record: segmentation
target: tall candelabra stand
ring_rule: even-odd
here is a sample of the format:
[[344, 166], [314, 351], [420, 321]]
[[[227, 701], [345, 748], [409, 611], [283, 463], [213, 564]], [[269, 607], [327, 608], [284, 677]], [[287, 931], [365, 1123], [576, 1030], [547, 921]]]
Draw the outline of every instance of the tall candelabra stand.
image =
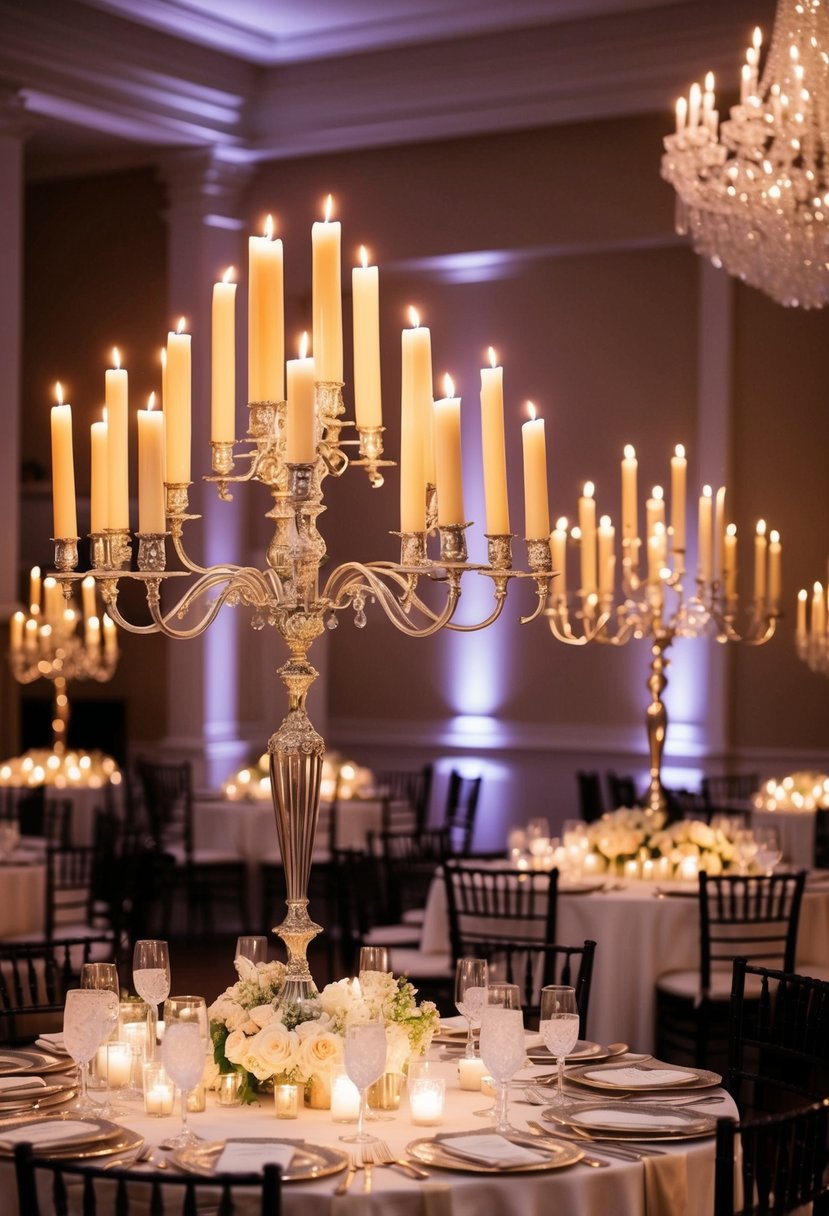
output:
[[[808, 665], [810, 669], [816, 673], [829, 676], [829, 632], [827, 632], [827, 604], [829, 604], [829, 591], [819, 582], [814, 582], [809, 606], [809, 593], [804, 588], [798, 593], [797, 612], [796, 645], [798, 657]], [[807, 624], [807, 607], [809, 620]]]
[[[113, 621], [104, 614], [102, 641], [100, 620], [92, 614], [80, 614], [69, 602], [64, 610], [61, 606], [61, 596], [55, 611], [51, 610], [48, 578], [45, 585], [46, 599], [43, 613], [38, 605], [32, 606], [38, 610], [29, 614], [16, 613], [12, 621], [9, 657], [13, 677], [24, 686], [40, 679], [48, 679], [52, 684], [54, 693], [52, 718], [53, 752], [59, 754], [65, 752], [70, 718], [69, 683], [90, 680], [105, 684], [114, 676], [119, 657], [116, 633]], [[84, 591], [85, 595], [95, 590], [88, 584]], [[71, 584], [67, 588], [71, 599]]]
[[649, 810], [662, 811], [667, 805], [661, 778], [662, 762], [669, 719], [662, 696], [667, 686], [668, 651], [677, 637], [712, 637], [720, 643], [741, 641], [758, 647], [772, 638], [778, 617], [777, 604], [763, 595], [754, 595], [743, 631], [738, 630], [739, 597], [719, 579], [696, 577], [693, 592], [685, 592], [689, 576], [684, 567], [685, 552], [675, 551], [673, 570], [664, 565], [641, 578], [637, 569], [639, 540], [624, 539], [622, 543], [622, 573], [619, 599], [613, 590], [569, 595], [553, 592], [545, 613], [553, 635], [564, 644], [582, 646], [592, 642], [620, 647], [633, 639], [648, 639], [651, 651], [650, 668], [646, 684], [651, 698], [645, 713], [649, 758], [649, 783], [645, 802]]
[[[318, 674], [307, 658], [312, 643], [346, 611], [353, 610], [355, 626], [364, 627], [366, 605], [375, 600], [398, 629], [410, 637], [427, 637], [444, 628], [464, 631], [484, 628], [500, 617], [512, 578], [535, 579], [537, 604], [524, 623], [542, 616], [552, 577], [548, 538], [528, 540], [528, 573], [512, 570], [511, 535], [488, 536], [488, 564], [468, 561], [464, 524], [438, 528], [439, 554], [429, 556], [429, 538], [436, 528], [400, 534], [400, 561], [341, 563], [320, 586], [320, 568], [327, 551], [316, 521], [324, 510], [322, 488], [326, 476], [341, 476], [350, 463], [365, 468], [373, 485], [382, 484], [382, 427], [358, 429], [358, 440], [342, 441], [342, 384], [319, 381], [315, 386], [315, 459], [307, 464], [286, 461], [286, 402], [251, 402], [247, 441], [212, 444], [212, 475], [205, 479], [215, 484], [220, 499], [229, 499], [233, 485], [251, 481], [265, 485], [274, 499], [267, 516], [275, 526], [264, 569], [231, 564], [201, 567], [187, 555], [184, 527], [200, 517], [189, 513], [188, 484], [166, 484], [166, 533], [138, 535], [137, 571], [130, 569], [131, 537], [127, 530], [112, 530], [91, 536], [92, 570], [109, 612], [119, 627], [137, 634], [159, 632], [171, 638], [192, 638], [205, 632], [225, 604], [250, 607], [253, 628], [275, 627], [287, 645], [289, 657], [278, 673], [288, 694], [288, 714], [268, 744], [276, 821], [286, 879], [288, 915], [274, 931], [284, 941], [288, 957], [283, 1002], [290, 1005], [312, 998], [316, 992], [306, 956], [307, 946], [323, 929], [308, 916], [308, 882], [318, 814], [324, 745], [306, 713], [306, 694]], [[463, 576], [473, 573], [493, 581], [493, 605], [486, 618], [469, 623], [455, 621]], [[119, 585], [126, 578], [144, 583], [151, 623], [135, 624], [123, 617], [118, 601]], [[60, 577], [69, 589], [78, 560], [77, 538], [56, 538], [56, 563]], [[161, 607], [162, 584], [190, 576], [189, 585], [173, 606]], [[440, 591], [443, 605], [433, 609], [420, 594], [426, 585]], [[189, 627], [176, 625], [202, 600], [201, 616]], [[169, 536], [179, 569], [166, 570], [166, 541]], [[358, 459], [350, 462], [344, 445], [358, 446]], [[433, 519], [434, 487], [426, 491]]]

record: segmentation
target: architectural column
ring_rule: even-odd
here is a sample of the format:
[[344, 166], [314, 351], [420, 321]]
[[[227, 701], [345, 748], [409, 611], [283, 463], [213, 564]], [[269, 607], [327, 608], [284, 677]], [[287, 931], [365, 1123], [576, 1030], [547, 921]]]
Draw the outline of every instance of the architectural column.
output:
[[0, 86], [0, 231], [3, 235], [0, 245], [0, 412], [3, 423], [3, 441], [0, 445], [0, 518], [3, 522], [4, 537], [0, 549], [0, 749], [0, 757], [16, 754], [18, 739], [18, 705], [17, 688], [6, 661], [9, 616], [19, 607], [20, 501], [20, 420], [21, 402], [24, 175], [23, 152], [25, 139], [35, 123], [26, 111], [22, 97], [16, 90]]
[[[196, 150], [166, 156], [159, 167], [168, 189], [168, 297], [170, 329], [184, 316], [192, 338], [193, 398], [192, 421], [192, 485], [190, 489], [190, 513], [202, 516], [185, 525], [184, 540], [189, 555], [205, 566], [225, 562], [240, 564], [247, 560], [244, 532], [245, 493], [234, 494], [234, 502], [220, 502], [215, 487], [201, 479], [211, 472], [210, 423], [211, 314], [212, 286], [229, 266], [235, 266], [238, 280], [246, 262], [245, 224], [238, 210], [250, 168], [222, 163], [209, 151]], [[225, 606], [202, 637], [189, 641], [169, 641], [168, 656], [166, 752], [193, 761], [196, 785], [215, 787], [249, 753], [250, 743], [243, 736], [240, 708], [242, 631], [250, 628], [247, 609]], [[241, 339], [237, 343], [237, 401], [245, 401], [246, 367]], [[244, 335], [244, 286], [237, 291], [237, 334]], [[244, 432], [242, 407], [237, 408], [237, 428]]]

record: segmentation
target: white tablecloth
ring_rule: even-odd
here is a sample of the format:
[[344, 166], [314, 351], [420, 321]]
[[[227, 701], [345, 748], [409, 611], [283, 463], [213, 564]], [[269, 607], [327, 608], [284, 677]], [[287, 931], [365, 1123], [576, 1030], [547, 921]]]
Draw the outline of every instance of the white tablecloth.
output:
[[767, 811], [760, 809], [754, 809], [751, 814], [752, 826], [757, 828], [765, 826], [778, 828], [784, 861], [800, 868], [811, 868], [814, 864], [815, 812], [790, 810]]
[[39, 932], [44, 930], [46, 871], [45, 864], [13, 864], [0, 864], [0, 938], [5, 938]]
[[[685, 884], [684, 893], [656, 899], [654, 883], [631, 881], [616, 884], [617, 889], [587, 893], [569, 893], [562, 880], [558, 896], [557, 941], [572, 945], [590, 939], [597, 941], [587, 1028], [589, 1038], [604, 1044], [622, 1040], [638, 1051], [652, 1051], [654, 1042], [655, 982], [664, 972], [696, 967], [699, 959], [699, 926], [696, 885]], [[797, 950], [797, 967], [803, 974], [810, 974], [809, 963], [817, 964], [824, 976], [829, 965], [829, 884], [822, 890], [807, 890], [801, 910]], [[450, 948], [444, 879], [436, 878], [430, 890], [421, 937], [421, 950], [447, 954]], [[681, 884], [660, 884], [660, 889], [684, 890]]]
[[[194, 842], [196, 848], [230, 849], [246, 860], [259, 863], [263, 856], [277, 854], [279, 850], [274, 810], [270, 801], [233, 801], [212, 797], [199, 797], [194, 804]], [[336, 803], [336, 811], [335, 847], [361, 849], [366, 847], [369, 833], [381, 831], [382, 824], [382, 802], [378, 800], [350, 800]]]
[[[414, 1216], [438, 1210], [448, 1216], [525, 1216], [531, 1213], [555, 1212], [556, 1216], [710, 1216], [713, 1206], [714, 1138], [661, 1145], [670, 1156], [655, 1159], [687, 1193], [687, 1205], [646, 1203], [645, 1167], [642, 1163], [612, 1162], [608, 1168], [596, 1169], [578, 1165], [553, 1171], [500, 1176], [433, 1170], [429, 1183], [411, 1180], [392, 1169], [375, 1168], [372, 1196], [362, 1195], [363, 1174], [359, 1172], [350, 1190], [347, 1204], [331, 1194], [343, 1175], [283, 1187], [283, 1211], [288, 1216]], [[190, 1127], [199, 1136], [209, 1140], [232, 1137], [286, 1137], [348, 1150], [338, 1137], [355, 1129], [332, 1122], [329, 1111], [302, 1109], [298, 1121], [276, 1120], [272, 1100], [266, 1099], [252, 1107], [220, 1108], [210, 1094], [206, 1112], [189, 1116]], [[416, 1128], [410, 1123], [406, 1095], [390, 1121], [368, 1124], [368, 1128], [388, 1143], [396, 1154], [403, 1155], [406, 1145], [415, 1139], [453, 1131], [482, 1131], [491, 1125], [471, 1113], [491, 1101], [480, 1093], [461, 1091], [457, 1084], [455, 1063], [440, 1065], [447, 1080], [446, 1118], [439, 1128]], [[178, 1130], [178, 1116], [155, 1119], [141, 1114], [120, 1119], [156, 1145]], [[511, 1102], [511, 1118], [518, 1127], [525, 1127], [527, 1119], [537, 1119], [542, 1108]], [[720, 1104], [698, 1108], [702, 1114], [735, 1115], [734, 1103], [723, 1091]], [[425, 1207], [425, 1187], [438, 1202], [443, 1191], [443, 1206]], [[9, 1177], [10, 1167], [4, 1162], [0, 1174]], [[514, 1099], [523, 1095], [513, 1088]]]

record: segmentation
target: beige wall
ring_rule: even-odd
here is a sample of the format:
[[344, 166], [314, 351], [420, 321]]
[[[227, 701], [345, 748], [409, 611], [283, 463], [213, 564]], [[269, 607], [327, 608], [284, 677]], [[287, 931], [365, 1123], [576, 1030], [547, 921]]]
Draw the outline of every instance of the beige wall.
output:
[[[517, 567], [525, 567], [520, 436], [524, 400], [535, 399], [547, 421], [552, 513], [574, 515], [579, 486], [589, 477], [597, 482], [600, 510], [619, 516], [619, 457], [626, 441], [638, 447], [641, 497], [655, 482], [665, 482], [674, 442], [689, 447], [689, 511], [701, 481], [699, 431], [706, 403], [700, 396], [700, 261], [672, 232], [673, 196], [658, 173], [665, 116], [263, 164], [251, 185], [247, 210], [252, 230], [273, 210], [285, 243], [289, 355], [299, 330], [310, 327], [310, 226], [330, 190], [343, 223], [345, 268], [364, 241], [381, 266], [383, 369], [387, 453], [398, 457], [399, 337], [408, 303], [417, 303], [432, 331], [435, 372], [450, 369], [463, 396], [464, 469], [471, 558], [484, 558], [477, 375], [487, 345], [494, 344], [505, 367], [510, 495]], [[532, 609], [533, 593], [524, 582], [512, 588], [503, 619], [485, 633], [414, 641], [400, 637], [375, 609], [363, 632], [345, 618], [330, 640], [328, 696], [329, 740], [372, 762], [414, 762], [437, 751], [490, 765], [510, 804], [497, 812], [518, 819], [555, 785], [563, 811], [573, 810], [576, 766], [643, 769], [647, 647], [567, 649], [552, 639], [543, 621], [521, 627], [516, 618]], [[760, 513], [784, 533], [784, 620], [777, 638], [765, 649], [728, 648], [725, 740], [709, 725], [718, 719], [720, 686], [707, 684], [713, 642], [687, 641], [676, 646], [667, 701], [676, 730], [684, 726], [713, 769], [727, 762], [773, 770], [803, 757], [829, 765], [827, 685], [795, 658], [791, 634], [796, 588], [824, 574], [828, 541], [827, 315], [788, 312], [737, 284], [733, 315], [723, 320], [733, 338], [732, 449], [707, 454], [708, 477], [728, 478], [729, 502], [742, 537], [742, 587], [751, 578], [749, 535]], [[27, 330], [23, 451], [32, 458], [42, 453], [46, 410], [54, 378], [66, 377], [85, 426], [97, 405], [113, 334], [128, 348], [134, 402], [155, 384], [156, 355], [166, 328], [164, 239], [158, 188], [149, 173], [37, 187], [30, 198], [27, 249]], [[327, 511], [321, 521], [332, 559], [396, 557], [397, 470], [377, 492], [356, 469], [338, 483], [326, 482]], [[128, 683], [137, 738], [152, 739], [165, 731], [154, 697], [139, 692], [150, 654], [140, 640]], [[501, 252], [500, 269], [484, 281], [451, 282], [436, 259], [480, 250]], [[462, 598], [470, 619], [487, 611], [488, 588], [469, 575]], [[451, 721], [464, 713], [490, 718], [488, 743], [478, 743]], [[252, 494], [249, 508], [253, 543], [267, 544], [263, 494]], [[247, 655], [244, 668], [253, 687], [274, 677]], [[706, 761], [683, 744], [676, 763], [697, 768]], [[345, 297], [347, 349], [351, 302]]]

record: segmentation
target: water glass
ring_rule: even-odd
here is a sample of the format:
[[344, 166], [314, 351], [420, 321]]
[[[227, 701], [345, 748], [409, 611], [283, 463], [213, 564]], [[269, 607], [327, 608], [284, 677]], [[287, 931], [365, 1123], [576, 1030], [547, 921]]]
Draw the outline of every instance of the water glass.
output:
[[553, 1105], [565, 1103], [563, 1084], [565, 1059], [573, 1049], [578, 1039], [579, 1027], [579, 1016], [576, 1001], [575, 988], [570, 986], [548, 985], [542, 988], [539, 1025], [540, 1032], [547, 1048], [557, 1061], [558, 1075], [557, 1095], [552, 1101]]
[[488, 976], [488, 964], [486, 959], [469, 957], [458, 959], [456, 964], [455, 983], [455, 1005], [458, 1011], [467, 1021], [468, 1030], [464, 1058], [472, 1059], [477, 1056], [473, 1035], [473, 1022], [479, 1023], [487, 1000]]
[[501, 1005], [488, 1004], [483, 1011], [480, 1041], [481, 1058], [496, 1083], [495, 1130], [501, 1134], [507, 1134], [515, 1131], [508, 1119], [508, 1082], [523, 1063], [526, 1055], [522, 1009]]
[[351, 1143], [373, 1143], [377, 1138], [364, 1131], [368, 1087], [381, 1076], [385, 1069], [387, 1047], [385, 1029], [382, 1022], [376, 1021], [349, 1027], [346, 1033], [344, 1053], [345, 1071], [360, 1092], [360, 1106], [356, 1132], [352, 1135], [339, 1137], [343, 1141]]
[[150, 1011], [150, 1026], [148, 1046], [148, 1057], [155, 1055], [155, 1046], [157, 1038], [157, 1006], [166, 999], [170, 992], [171, 976], [168, 945], [166, 941], [155, 939], [144, 939], [136, 942], [133, 955], [133, 982], [137, 993], [148, 1004]]
[[250, 935], [237, 937], [234, 959], [234, 964], [238, 973], [245, 969], [243, 964], [240, 968], [239, 960], [244, 959], [254, 966], [267, 961], [268, 945], [268, 937], [263, 935]]
[[102, 1108], [87, 1095], [88, 1065], [101, 1043], [109, 1034], [117, 1022], [118, 1010], [118, 998], [110, 990], [82, 989], [67, 990], [65, 1001], [63, 1027], [64, 1043], [68, 1053], [78, 1066], [79, 1084], [78, 1097], [70, 1109], [75, 1114], [86, 1116], [102, 1114]]
[[205, 1056], [205, 1045], [198, 1022], [194, 1020], [166, 1023], [161, 1052], [161, 1059], [168, 1077], [175, 1083], [181, 1094], [181, 1129], [179, 1134], [168, 1142], [176, 1148], [190, 1145], [199, 1141], [199, 1137], [190, 1131], [187, 1120], [187, 1096], [200, 1082], [204, 1072]]

